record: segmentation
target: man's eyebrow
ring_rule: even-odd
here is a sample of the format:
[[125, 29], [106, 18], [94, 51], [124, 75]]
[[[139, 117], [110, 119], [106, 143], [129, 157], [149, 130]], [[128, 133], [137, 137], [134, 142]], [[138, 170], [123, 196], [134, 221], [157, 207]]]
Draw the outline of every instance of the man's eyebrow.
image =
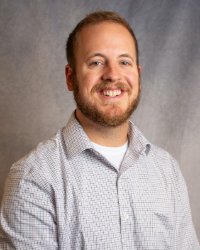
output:
[[88, 60], [94, 57], [101, 57], [105, 58], [107, 57], [103, 54], [98, 52], [96, 53], [94, 53], [88, 56], [87, 59]]
[[130, 58], [132, 61], [135, 61], [132, 56], [129, 56], [131, 55], [124, 53], [126, 54], [123, 54], [119, 55], [119, 58], [124, 57]]
[[[87, 59], [88, 60], [94, 57], [101, 57], [105, 59], [106, 57], [107, 56], [101, 53], [97, 52], [98, 53], [94, 53], [88, 56]], [[124, 54], [121, 54], [117, 57], [122, 58], [124, 57], [129, 58], [133, 61], [135, 61], [133, 57], [130, 55], [126, 53], [122, 53]]]

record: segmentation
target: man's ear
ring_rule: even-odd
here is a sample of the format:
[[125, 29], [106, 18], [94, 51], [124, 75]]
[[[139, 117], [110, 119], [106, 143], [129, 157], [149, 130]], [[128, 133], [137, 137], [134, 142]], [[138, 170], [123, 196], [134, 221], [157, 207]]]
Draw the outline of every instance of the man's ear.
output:
[[69, 91], [73, 91], [74, 90], [73, 85], [73, 71], [70, 65], [68, 63], [65, 68], [66, 82], [67, 86]]
[[138, 71], [140, 75], [142, 71], [142, 69], [141, 65], [138, 65]]

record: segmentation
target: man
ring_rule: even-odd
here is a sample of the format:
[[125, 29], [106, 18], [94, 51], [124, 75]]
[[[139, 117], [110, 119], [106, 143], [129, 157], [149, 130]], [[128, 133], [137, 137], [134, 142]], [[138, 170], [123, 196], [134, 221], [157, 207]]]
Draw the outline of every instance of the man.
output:
[[60, 130], [52, 139], [40, 144], [33, 152], [12, 166], [7, 182], [1, 209], [1, 222], [0, 243], [1, 249], [48, 249], [127, 250], [137, 249], [148, 250], [164, 250], [168, 249], [189, 250], [200, 249], [192, 222], [186, 186], [176, 162], [168, 153], [150, 143], [128, 119], [137, 106], [140, 94], [140, 69], [138, 61], [138, 50], [136, 38], [128, 23], [116, 13], [108, 12], [96, 12], [90, 14], [79, 23], [69, 37], [67, 44], [67, 52], [68, 64], [66, 68], [66, 76], [68, 89], [73, 92], [77, 107], [66, 127]]

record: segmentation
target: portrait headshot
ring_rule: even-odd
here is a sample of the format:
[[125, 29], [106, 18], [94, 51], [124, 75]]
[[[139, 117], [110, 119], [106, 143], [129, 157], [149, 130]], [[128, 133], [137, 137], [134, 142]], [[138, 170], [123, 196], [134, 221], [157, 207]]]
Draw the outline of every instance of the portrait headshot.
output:
[[74, 250], [199, 250], [200, 228], [199, 212], [200, 206], [199, 192], [200, 186], [199, 150], [200, 142], [200, 76], [199, 72], [200, 58], [199, 34], [200, 9], [198, 0], [190, 1], [185, 0], [169, 1], [114, 0], [97, 2], [84, 0], [42, 1], [28, 1], [22, 0], [10, 2], [2, 0], [0, 4], [1, 13], [0, 78], [0, 115], [1, 119], [0, 134], [1, 163], [0, 190], [0, 249]]

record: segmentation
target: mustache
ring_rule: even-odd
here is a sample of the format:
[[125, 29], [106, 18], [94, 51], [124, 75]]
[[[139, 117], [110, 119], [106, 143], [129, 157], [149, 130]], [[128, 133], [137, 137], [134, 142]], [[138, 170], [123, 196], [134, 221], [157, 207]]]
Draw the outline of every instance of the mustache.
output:
[[120, 82], [114, 83], [115, 84], [109, 82], [103, 81], [104, 82], [100, 82], [100, 83], [95, 85], [92, 89], [92, 92], [101, 91], [107, 89], [109, 89], [114, 87], [123, 90], [121, 91], [125, 91], [129, 92], [130, 91], [130, 87], [123, 83], [124, 82]]

